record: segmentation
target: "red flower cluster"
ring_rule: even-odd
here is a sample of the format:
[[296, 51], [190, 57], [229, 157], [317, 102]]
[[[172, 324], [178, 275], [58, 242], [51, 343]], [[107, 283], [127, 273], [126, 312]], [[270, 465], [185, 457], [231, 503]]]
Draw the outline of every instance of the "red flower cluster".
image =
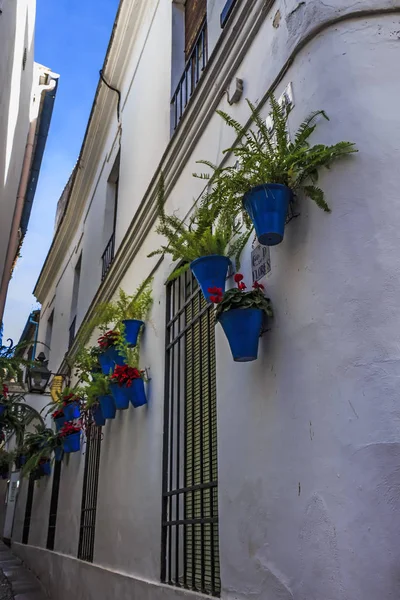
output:
[[243, 281], [242, 281], [244, 277], [243, 276], [242, 274], [238, 273], [234, 275], [234, 280], [237, 284], [238, 289], [242, 290], [243, 291], [247, 289], [247, 287]]
[[265, 290], [264, 289], [264, 285], [260, 284], [256, 281], [254, 282], [252, 287], [255, 289]]
[[4, 383], [2, 386], [2, 395], [5, 397], [3, 398], [7, 398], [9, 390], [9, 389]]
[[141, 372], [136, 368], [130, 367], [127, 365], [123, 365], [121, 366], [116, 366], [113, 374], [110, 378], [111, 383], [117, 384], [121, 387], [125, 386], [130, 387], [135, 379], [141, 378]]
[[103, 350], [104, 351], [113, 346], [115, 346], [118, 340], [119, 336], [119, 332], [110, 330], [103, 335], [99, 338], [98, 339], [98, 343], [102, 351]]
[[79, 424], [74, 424], [70, 422], [66, 422], [63, 426], [59, 432], [59, 436], [64, 437], [77, 433], [81, 432], [81, 425]]
[[52, 414], [52, 418], [55, 419], [59, 418], [64, 416], [64, 414], [62, 410], [60, 409], [58, 410], [57, 410], [53, 413]]
[[222, 301], [223, 295], [222, 288], [219, 288], [214, 286], [214, 287], [207, 288], [210, 295], [210, 301], [214, 303], [218, 303]]
[[75, 402], [79, 402], [79, 397], [72, 393], [62, 397], [62, 401], [64, 406], [65, 406], [70, 403]]

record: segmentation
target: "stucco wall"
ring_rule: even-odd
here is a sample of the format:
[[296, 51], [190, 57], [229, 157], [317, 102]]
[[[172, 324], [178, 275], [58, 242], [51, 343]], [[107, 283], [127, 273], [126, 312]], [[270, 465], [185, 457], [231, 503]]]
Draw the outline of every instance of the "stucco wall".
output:
[[[397, 313], [399, 292], [397, 158], [400, 147], [400, 127], [397, 108], [400, 84], [393, 71], [397, 63], [400, 2], [366, 1], [350, 7], [343, 1], [297, 3], [290, 1], [273, 3], [235, 76], [244, 79], [246, 96], [256, 102], [276, 83], [278, 96], [292, 82], [295, 105], [289, 124], [292, 133], [310, 111], [325, 108], [332, 121], [321, 122], [312, 140], [331, 143], [344, 139], [356, 142], [360, 153], [321, 174], [320, 185], [325, 189], [333, 214], [325, 214], [307, 200], [300, 199], [300, 215], [288, 225], [283, 244], [271, 250], [272, 271], [265, 282], [276, 316], [261, 340], [259, 361], [249, 364], [234, 364], [222, 332], [217, 328], [218, 435], [220, 542], [222, 597], [226, 600], [262, 599], [271, 600], [372, 600], [398, 597], [399, 449], [397, 383], [399, 375]], [[173, 266], [167, 256], [154, 275], [154, 308], [142, 342], [141, 367], [150, 367], [149, 406], [121, 414], [103, 429], [94, 560], [103, 570], [57, 553], [76, 556], [84, 455], [75, 454], [63, 468], [55, 553], [15, 546], [16, 550], [44, 580], [51, 575], [54, 595], [62, 600], [72, 581], [84, 599], [117, 597], [179, 597], [183, 593], [159, 585], [160, 562], [161, 464], [164, 371], [165, 281]], [[142, 197], [167, 140], [170, 126], [163, 122], [170, 81], [165, 75], [158, 113], [153, 108], [155, 71], [149, 69], [143, 94], [129, 95], [122, 122], [120, 199], [117, 235], [120, 240]], [[100, 164], [90, 197], [90, 214], [60, 268], [57, 295], [59, 322], [53, 350], [52, 369], [65, 353], [69, 296], [72, 292], [70, 260], [82, 232], [84, 257], [82, 264], [83, 299], [78, 302], [78, 312], [88, 306], [99, 284], [98, 271], [90, 266], [98, 253], [94, 216], [105, 203], [104, 188], [113, 160]], [[216, 161], [234, 137], [217, 116], [211, 117], [188, 161], [183, 163], [166, 208], [184, 216], [203, 187], [192, 175], [201, 157]], [[158, 262], [146, 256], [160, 241], [152, 230], [119, 283], [131, 293]], [[167, 9], [162, 5], [152, 22], [148, 40], [155, 36], [163, 49], [168, 45]], [[245, 101], [230, 108], [220, 87], [221, 106], [242, 122], [249, 116]], [[114, 154], [117, 123], [110, 127], [103, 157]], [[250, 280], [250, 243], [243, 256], [242, 270]], [[141, 58], [148, 66], [154, 51], [146, 46]], [[39, 511], [44, 524], [46, 518], [43, 502]], [[214, 16], [219, 19], [220, 8], [215, 1]], [[138, 583], [131, 575], [155, 584]]]
[[[36, 4], [35, 0], [5, 0], [2, 5], [2, 14], [0, 14], [0, 194], [0, 279], [2, 275], [12, 221], [17, 195], [29, 126], [29, 114], [31, 98], [33, 71], [33, 55], [34, 49], [33, 38]], [[26, 47], [26, 64], [23, 70], [23, 58]]]

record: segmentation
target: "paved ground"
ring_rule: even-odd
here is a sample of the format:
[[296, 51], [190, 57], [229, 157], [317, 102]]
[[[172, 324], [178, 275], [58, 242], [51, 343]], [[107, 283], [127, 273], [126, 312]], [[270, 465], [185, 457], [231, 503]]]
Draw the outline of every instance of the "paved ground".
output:
[[11, 551], [7, 546], [0, 542], [0, 600], [48, 600], [48, 596], [43, 591], [40, 584], [36, 578], [27, 568], [23, 566], [21, 561], [17, 557], [13, 555]]

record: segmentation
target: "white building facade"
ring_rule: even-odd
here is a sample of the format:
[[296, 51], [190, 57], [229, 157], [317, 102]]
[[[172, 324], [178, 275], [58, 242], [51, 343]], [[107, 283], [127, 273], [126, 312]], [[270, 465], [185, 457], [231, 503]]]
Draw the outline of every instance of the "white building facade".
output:
[[26, 232], [39, 174], [56, 93], [58, 76], [49, 69], [34, 62], [34, 40], [36, 5], [36, 0], [3, 0], [0, 4], [0, 208], [0, 323], [2, 320], [9, 281]]
[[[42, 305], [38, 339], [54, 374], [64, 369], [66, 352], [73, 353], [76, 333], [98, 303], [112, 299], [120, 287], [131, 294], [148, 275], [153, 277], [154, 306], [142, 341], [141, 364], [149, 373], [148, 406], [120, 413], [63, 464], [57, 475], [35, 487], [24, 481], [20, 487], [13, 532], [13, 549], [42, 580], [56, 600], [76, 600], [194, 598], [209, 594], [232, 600], [372, 600], [398, 597], [400, 452], [399, 437], [398, 379], [400, 371], [397, 317], [400, 292], [398, 238], [398, 163], [400, 144], [398, 56], [399, 0], [365, 0], [350, 6], [346, 1], [242, 0], [186, 1], [122, 0], [104, 64], [94, 104], [78, 163], [60, 201], [55, 236], [34, 293]], [[245, 97], [257, 103], [266, 118], [271, 90], [279, 97], [290, 87], [294, 103], [289, 125], [293, 131], [312, 110], [325, 109], [331, 120], [320, 124], [312, 139], [326, 143], [354, 141], [360, 153], [322, 173], [320, 183], [333, 210], [329, 216], [302, 198], [298, 216], [287, 225], [284, 243], [270, 250], [270, 271], [261, 279], [274, 306], [275, 319], [260, 340], [259, 360], [246, 364], [234, 363], [222, 330], [212, 324], [212, 307], [204, 306], [188, 275], [172, 285], [165, 282], [175, 266], [169, 256], [146, 258], [163, 241], [156, 233], [158, 180], [164, 172], [167, 212], [186, 217], [205, 184], [192, 176], [202, 158], [218, 164], [235, 137], [214, 111], [219, 107], [244, 124], [249, 115]], [[200, 73], [185, 107], [186, 69], [194, 53]], [[252, 239], [243, 253], [241, 271], [251, 281]], [[243, 98], [230, 105], [239, 78], [244, 84]]]

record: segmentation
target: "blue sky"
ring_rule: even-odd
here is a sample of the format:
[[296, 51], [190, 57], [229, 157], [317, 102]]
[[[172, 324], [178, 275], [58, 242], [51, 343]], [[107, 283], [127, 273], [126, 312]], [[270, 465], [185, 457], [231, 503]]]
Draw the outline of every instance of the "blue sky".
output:
[[36, 36], [35, 43], [35, 60], [60, 74], [59, 84], [53, 116], [28, 230], [22, 249], [22, 256], [19, 260], [10, 283], [4, 318], [4, 339], [10, 337], [17, 342], [31, 310], [38, 306], [32, 294], [33, 289], [52, 240], [55, 213], [57, 202], [78, 157], [91, 107], [118, 5], [120, 0], [37, 0]]

